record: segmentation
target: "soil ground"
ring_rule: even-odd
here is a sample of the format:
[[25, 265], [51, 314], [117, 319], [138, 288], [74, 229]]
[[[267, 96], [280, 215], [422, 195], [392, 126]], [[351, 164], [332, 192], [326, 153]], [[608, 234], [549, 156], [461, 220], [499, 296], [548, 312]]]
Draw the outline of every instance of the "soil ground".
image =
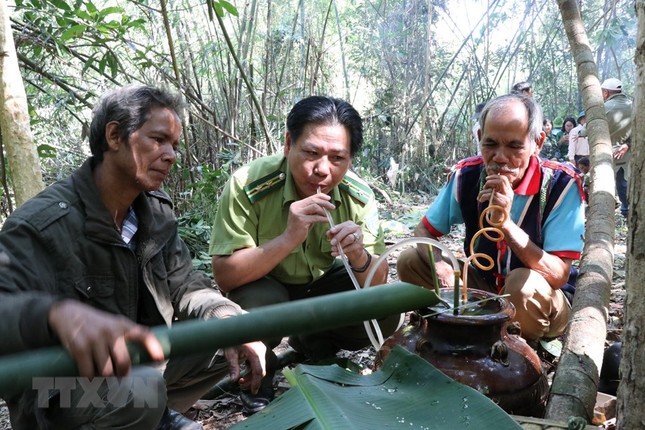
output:
[[[234, 388], [211, 400], [200, 400], [190, 412], [193, 418], [202, 423], [205, 430], [224, 430], [246, 419], [237, 392]], [[622, 330], [625, 275], [626, 225], [624, 219], [617, 214], [617, 222], [615, 256], [607, 339], [608, 344], [620, 340]], [[401, 199], [401, 203], [383, 205], [381, 212], [382, 219], [395, 221], [385, 221], [387, 245], [391, 246], [405, 237], [410, 237], [412, 228], [420, 218], [427, 207], [427, 199], [421, 198], [412, 202]], [[375, 352], [373, 346], [359, 351], [340, 351], [338, 356], [350, 360], [364, 368], [372, 368]], [[456, 232], [445, 237], [444, 242], [459, 257], [462, 253], [461, 233]], [[3, 401], [0, 398], [0, 430], [11, 430], [8, 413]], [[275, 377], [276, 394], [279, 396], [289, 389], [289, 385], [279, 371]], [[390, 267], [389, 282], [397, 281], [395, 266], [396, 258], [400, 249], [387, 258]], [[286, 340], [275, 350], [279, 354], [285, 351], [288, 347]]]

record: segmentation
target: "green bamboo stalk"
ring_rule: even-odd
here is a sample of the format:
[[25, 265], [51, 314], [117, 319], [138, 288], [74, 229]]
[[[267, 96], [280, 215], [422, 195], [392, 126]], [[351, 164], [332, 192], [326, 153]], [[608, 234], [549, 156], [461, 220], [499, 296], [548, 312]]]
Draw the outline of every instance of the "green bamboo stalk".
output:
[[224, 38], [230, 54], [232, 57], [240, 75], [247, 88], [253, 104], [257, 111], [258, 116], [260, 119], [266, 142], [268, 146], [271, 146], [271, 136], [265, 114], [262, 110], [262, 106], [257, 98], [254, 86], [247, 76], [244, 68], [239, 59], [222, 18], [219, 14], [215, 14], [215, 17]]
[[[407, 283], [399, 282], [393, 284], [346, 292], [258, 308], [249, 313], [225, 319], [181, 321], [170, 328], [162, 326], [151, 329], [163, 347], [166, 358], [198, 353], [214, 352], [218, 349], [257, 340], [299, 334], [303, 334], [336, 328], [372, 319], [376, 319], [407, 311], [435, 305], [439, 300], [436, 292]], [[78, 376], [78, 370], [70, 355], [61, 347], [51, 347], [0, 357], [0, 396], [4, 397], [32, 388], [32, 377], [53, 376]], [[128, 344], [133, 364], [149, 363], [150, 357], [140, 344]]]

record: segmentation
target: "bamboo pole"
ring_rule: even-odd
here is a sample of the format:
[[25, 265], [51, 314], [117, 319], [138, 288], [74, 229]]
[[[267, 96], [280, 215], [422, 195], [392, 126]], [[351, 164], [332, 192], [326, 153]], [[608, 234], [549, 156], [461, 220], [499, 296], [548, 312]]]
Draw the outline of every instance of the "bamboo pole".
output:
[[257, 98], [253, 84], [248, 78], [235, 50], [222, 18], [219, 14], [215, 14], [215, 17], [224, 38], [230, 54], [233, 59], [242, 79], [246, 86], [252, 101], [256, 109], [261, 122], [263, 132], [264, 132], [267, 145], [271, 148], [271, 136], [265, 114], [262, 110], [262, 106]]
[[[163, 347], [166, 358], [198, 353], [214, 352], [218, 349], [257, 340], [299, 334], [303, 334], [336, 328], [367, 320], [381, 318], [395, 314], [434, 305], [439, 301], [436, 292], [406, 283], [398, 282], [393, 284], [354, 291], [345, 292], [258, 308], [249, 313], [225, 319], [195, 320], [180, 322], [169, 328], [164, 326], [154, 327], [153, 332]], [[5, 397], [32, 388], [32, 378], [47, 376], [73, 376], [78, 374], [77, 367], [69, 354], [61, 347], [51, 347], [0, 357], [0, 396]], [[150, 361], [148, 354], [140, 344], [128, 344], [133, 365], [142, 364]]]
[[615, 232], [614, 197], [615, 182], [612, 166], [612, 147], [598, 75], [593, 56], [593, 50], [587, 35], [577, 2], [573, 0], [557, 0], [563, 23], [575, 61], [579, 85], [588, 121], [587, 128], [591, 153], [591, 173], [592, 183], [588, 211], [586, 216], [584, 248], [580, 262], [575, 295], [562, 351], [550, 391], [545, 418], [563, 420], [571, 416], [584, 417], [589, 423], [593, 420], [600, 371], [602, 364], [606, 334], [613, 271]]

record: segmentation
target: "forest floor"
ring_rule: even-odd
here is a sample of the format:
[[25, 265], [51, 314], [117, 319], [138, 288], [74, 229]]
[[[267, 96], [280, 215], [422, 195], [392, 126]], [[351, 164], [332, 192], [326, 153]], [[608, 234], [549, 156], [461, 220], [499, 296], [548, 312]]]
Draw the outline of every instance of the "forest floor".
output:
[[[413, 195], [414, 200], [398, 197], [396, 203], [381, 204], [380, 213], [386, 234], [386, 246], [393, 246], [402, 239], [412, 235], [412, 231], [427, 208], [429, 200], [423, 196]], [[623, 317], [623, 305], [625, 294], [625, 260], [627, 227], [624, 219], [617, 212], [616, 217], [616, 236], [615, 255], [607, 338], [607, 345], [621, 339]], [[204, 430], [224, 430], [246, 419], [237, 391], [233, 389], [211, 400], [201, 400], [190, 410], [190, 415], [204, 426]], [[372, 346], [358, 351], [340, 351], [338, 357], [348, 359], [359, 365], [359, 367], [368, 369], [372, 367], [376, 352]], [[457, 231], [445, 236], [442, 240], [458, 257], [463, 256], [462, 239], [464, 235]], [[389, 269], [389, 283], [398, 280], [395, 269], [396, 259], [401, 250], [399, 248], [388, 257]], [[0, 430], [11, 430], [8, 413], [3, 401], [0, 398]], [[289, 389], [289, 385], [280, 371], [275, 378], [276, 393], [278, 397]], [[286, 338], [276, 350], [278, 354], [288, 349]], [[295, 362], [288, 367], [297, 366]]]

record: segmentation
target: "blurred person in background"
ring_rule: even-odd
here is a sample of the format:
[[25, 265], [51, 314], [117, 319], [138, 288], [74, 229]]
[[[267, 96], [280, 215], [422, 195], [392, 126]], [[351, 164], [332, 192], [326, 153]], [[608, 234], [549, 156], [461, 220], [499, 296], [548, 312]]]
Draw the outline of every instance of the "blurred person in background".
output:
[[543, 121], [542, 131], [543, 130], [545, 134], [545, 140], [542, 148], [540, 154], [544, 158], [549, 159], [555, 161], [559, 160], [561, 156], [558, 148], [556, 136], [552, 133], [553, 129], [553, 125], [551, 119], [545, 118]]
[[569, 143], [567, 157], [569, 161], [572, 165], [576, 165], [578, 160], [583, 157], [589, 157], [589, 146], [585, 128], [586, 120], [586, 116], [584, 111], [580, 111], [578, 119], [578, 125], [572, 129], [569, 135]]
[[560, 157], [557, 161], [567, 161], [567, 157], [569, 145], [569, 133], [577, 126], [576, 120], [572, 117], [566, 117], [563, 122], [561, 129], [561, 133], [558, 142], [558, 149], [560, 153]]
[[533, 97], [533, 93], [532, 86], [529, 82], [525, 81], [523, 81], [515, 83], [511, 89], [511, 94], [523, 95], [529, 97]]
[[602, 92], [605, 103], [605, 108], [613, 151], [613, 157], [616, 185], [616, 190], [620, 203], [620, 212], [627, 219], [628, 213], [628, 193], [627, 182], [629, 178], [629, 161], [631, 157], [632, 111], [632, 99], [623, 93], [622, 82], [615, 78], [608, 78], [601, 85]]

